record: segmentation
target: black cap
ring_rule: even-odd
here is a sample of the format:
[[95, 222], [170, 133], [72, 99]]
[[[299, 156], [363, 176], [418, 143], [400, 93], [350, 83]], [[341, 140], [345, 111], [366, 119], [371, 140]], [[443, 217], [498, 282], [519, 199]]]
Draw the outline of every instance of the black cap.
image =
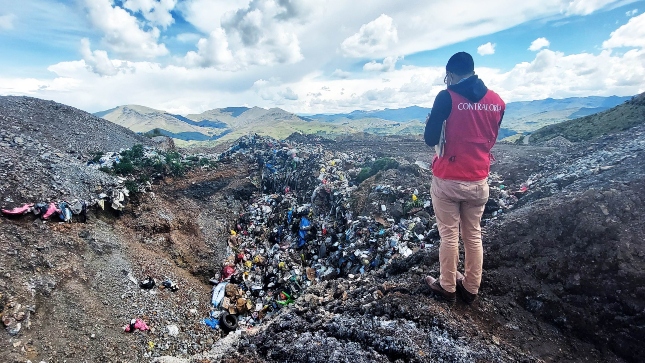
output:
[[451, 56], [446, 66], [446, 71], [453, 73], [457, 75], [465, 75], [474, 72], [474, 62], [472, 57], [469, 53], [465, 52], [459, 52]]

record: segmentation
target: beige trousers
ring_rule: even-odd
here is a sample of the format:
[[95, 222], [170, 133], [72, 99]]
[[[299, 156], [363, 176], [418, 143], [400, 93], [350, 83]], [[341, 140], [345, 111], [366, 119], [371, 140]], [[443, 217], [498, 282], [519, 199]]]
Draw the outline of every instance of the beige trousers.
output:
[[458, 247], [460, 230], [464, 245], [465, 255], [465, 279], [463, 284], [466, 290], [477, 295], [482, 276], [483, 250], [480, 224], [485, 205], [489, 196], [489, 187], [486, 179], [473, 182], [450, 180], [443, 179], [433, 176], [431, 188], [432, 201], [441, 240], [439, 252], [440, 266], [440, 284], [448, 292], [456, 292], [456, 274], [459, 255]]

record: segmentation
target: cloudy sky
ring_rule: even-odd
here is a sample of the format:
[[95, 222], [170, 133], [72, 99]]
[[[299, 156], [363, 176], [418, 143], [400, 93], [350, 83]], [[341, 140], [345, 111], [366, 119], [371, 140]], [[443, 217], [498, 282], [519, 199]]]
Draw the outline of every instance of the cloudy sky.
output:
[[58, 101], [93, 113], [125, 104], [137, 104], [183, 114], [230, 106], [280, 107], [296, 113], [324, 113], [404, 107], [415, 105], [430, 107], [437, 93], [444, 87], [445, 62], [456, 51], [467, 51], [475, 57], [476, 73], [508, 102], [537, 99], [597, 95], [632, 95], [645, 91], [645, 1], [619, 0], [548, 0], [532, 1], [500, 0], [407, 0], [19, 0], [0, 0], [0, 95], [26, 95]]

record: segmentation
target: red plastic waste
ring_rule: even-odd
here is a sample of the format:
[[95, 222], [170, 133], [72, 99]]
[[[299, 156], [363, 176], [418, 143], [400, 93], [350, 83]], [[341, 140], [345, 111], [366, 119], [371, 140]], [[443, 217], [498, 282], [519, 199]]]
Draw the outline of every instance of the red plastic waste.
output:
[[55, 203], [50, 203], [48, 208], [45, 214], [41, 215], [43, 219], [47, 219], [55, 213], [60, 213], [60, 211], [57, 207]]
[[17, 207], [10, 210], [6, 209], [2, 209], [2, 213], [4, 214], [11, 215], [19, 215], [26, 214], [30, 211], [34, 204], [32, 203], [30, 204], [26, 204], [20, 207]]
[[235, 273], [235, 268], [232, 266], [225, 266], [222, 271], [222, 278], [225, 279], [229, 278], [231, 276]]
[[150, 329], [144, 321], [138, 318], [136, 319], [132, 319], [130, 323], [130, 324], [124, 326], [123, 328], [124, 332], [132, 332], [135, 330], [145, 331]]

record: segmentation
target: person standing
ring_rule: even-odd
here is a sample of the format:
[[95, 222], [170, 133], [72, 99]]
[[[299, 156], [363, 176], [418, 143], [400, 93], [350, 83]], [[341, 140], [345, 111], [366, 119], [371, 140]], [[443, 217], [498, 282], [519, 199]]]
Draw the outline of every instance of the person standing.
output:
[[[506, 105], [498, 94], [487, 88], [474, 72], [474, 62], [472, 56], [465, 52], [458, 52], [451, 57], [446, 66], [446, 74], [444, 81], [448, 88], [439, 92], [426, 122], [424, 138], [426, 144], [435, 148], [436, 153], [432, 162], [432, 172], [431, 197], [441, 240], [439, 252], [440, 276], [436, 279], [430, 275], [424, 279], [434, 293], [453, 304], [456, 300], [457, 290], [462, 299], [469, 305], [477, 298], [482, 277], [483, 251], [480, 222], [489, 194], [487, 179], [492, 158], [491, 149], [496, 141]], [[459, 254], [458, 247], [460, 231], [464, 246], [465, 256], [463, 276], [457, 269]]]

